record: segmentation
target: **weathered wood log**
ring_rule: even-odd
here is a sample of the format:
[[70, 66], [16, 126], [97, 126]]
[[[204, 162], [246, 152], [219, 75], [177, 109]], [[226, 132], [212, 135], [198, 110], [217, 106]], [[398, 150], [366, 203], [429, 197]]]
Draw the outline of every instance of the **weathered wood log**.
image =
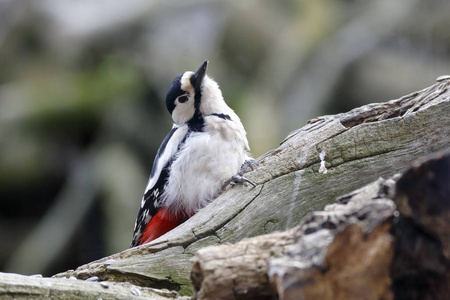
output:
[[[192, 277], [196, 299], [273, 299], [276, 294], [281, 299], [351, 299], [351, 292], [342, 292], [342, 290], [351, 290], [358, 295], [352, 299], [384, 299], [389, 293], [389, 266], [394, 252], [392, 244], [393, 238], [389, 232], [391, 226], [387, 220], [391, 219], [396, 208], [392, 200], [386, 198], [385, 193], [392, 187], [394, 180], [379, 179], [373, 183], [338, 199], [338, 203], [327, 205], [324, 211], [315, 212], [306, 217], [301, 225], [287, 232], [270, 234], [247, 239], [232, 245], [211, 246], [199, 250], [194, 258]], [[376, 294], [376, 298], [366, 296], [371, 293]]]
[[194, 298], [201, 299], [273, 299], [274, 292], [269, 283], [267, 273], [270, 259], [281, 256], [286, 251], [286, 247], [294, 243], [294, 237], [292, 229], [281, 233], [275, 233], [254, 237], [249, 239], [245, 239], [235, 244], [226, 244], [218, 246], [210, 246], [199, 250], [194, 258], [194, 262], [191, 277], [196, 293]]
[[101, 280], [129, 282], [138, 285], [172, 289], [184, 294], [193, 293], [190, 279], [191, 259], [196, 251], [206, 246], [238, 241], [245, 238], [295, 227], [306, 215], [335, 201], [335, 197], [349, 192], [382, 176], [388, 177], [395, 173], [403, 170], [414, 160], [426, 154], [449, 147], [450, 139], [450, 80], [444, 80], [424, 90], [384, 103], [367, 105], [342, 114], [321, 117], [310, 121], [306, 126], [290, 134], [277, 149], [269, 152], [258, 159], [261, 165], [258, 169], [245, 175], [258, 185], [254, 188], [247, 186], [240, 186], [227, 190], [213, 202], [182, 225], [147, 245], [127, 250], [80, 267], [76, 270], [58, 274], [57, 277], [74, 277], [84, 279], [97, 275]]
[[415, 165], [404, 174], [387, 180], [381, 178], [371, 184], [339, 198], [335, 204], [327, 205], [324, 211], [312, 213], [296, 228], [287, 232], [265, 235], [243, 240], [233, 245], [210, 246], [199, 250], [194, 258], [192, 273], [195, 294], [193, 299], [319, 299], [323, 300], [332, 299], [448, 299], [450, 292], [450, 228], [450, 151], [444, 155], [440, 154], [419, 165]]
[[327, 206], [324, 212], [313, 213], [298, 229], [295, 234], [296, 240], [288, 249], [286, 255], [269, 261], [268, 272], [269, 280], [274, 288], [273, 293], [278, 295], [280, 299], [321, 299], [325, 300], [364, 299], [392, 299], [390, 271], [390, 267], [394, 253], [394, 238], [390, 232], [395, 211], [394, 203], [387, 194], [392, 194], [393, 180], [379, 180], [361, 189], [338, 199], [338, 203]]
[[92, 299], [132, 299], [165, 300], [169, 299], [176, 300], [187, 300], [191, 297], [180, 297], [176, 292], [165, 290], [160, 290], [135, 286], [129, 283], [105, 282], [98, 282], [77, 280], [74, 278], [69, 279], [61, 278], [41, 278], [33, 276], [27, 276], [9, 273], [0, 273], [0, 299], [62, 299], [79, 300]]

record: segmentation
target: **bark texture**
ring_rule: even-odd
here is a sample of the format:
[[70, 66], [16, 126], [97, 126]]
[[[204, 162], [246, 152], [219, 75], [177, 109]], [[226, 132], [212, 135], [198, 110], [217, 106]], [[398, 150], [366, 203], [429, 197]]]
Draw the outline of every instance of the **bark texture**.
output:
[[327, 205], [324, 211], [315, 212], [307, 216], [301, 225], [287, 232], [270, 234], [244, 240], [233, 245], [212, 246], [199, 250], [194, 259], [192, 278], [196, 299], [273, 299], [278, 295], [280, 299], [389, 299], [391, 294], [389, 268], [394, 252], [393, 237], [390, 233], [395, 206], [392, 200], [386, 198], [385, 193], [392, 189], [395, 180], [380, 179], [367, 186], [342, 197], [334, 204]]
[[435, 156], [388, 180], [380, 179], [360, 189], [337, 199], [336, 203], [327, 205], [323, 211], [312, 213], [296, 228], [287, 232], [261, 236], [244, 240], [233, 245], [224, 245], [207, 247], [197, 252], [191, 273], [196, 299], [348, 299], [448, 299], [450, 292], [449, 226], [450, 220], [450, 151]]
[[390, 232], [395, 209], [393, 201], [387, 198], [386, 192], [392, 188], [393, 180], [380, 179], [375, 182], [342, 198], [338, 199], [338, 203], [327, 206], [323, 212], [313, 213], [298, 229], [295, 234], [296, 238], [295, 242], [289, 246], [286, 255], [269, 262], [269, 279], [280, 299], [392, 299], [390, 272], [390, 267], [394, 253], [394, 239]]
[[395, 199], [400, 215], [393, 232], [396, 240], [394, 262], [391, 269], [393, 281], [393, 289], [397, 299], [449, 299], [450, 293], [450, 151], [445, 154], [440, 154], [424, 162], [418, 162], [398, 181]]

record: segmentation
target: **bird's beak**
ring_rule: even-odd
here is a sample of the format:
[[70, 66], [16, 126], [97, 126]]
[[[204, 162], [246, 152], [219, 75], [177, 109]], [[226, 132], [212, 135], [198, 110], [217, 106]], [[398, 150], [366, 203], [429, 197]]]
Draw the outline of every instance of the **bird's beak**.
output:
[[195, 89], [195, 90], [199, 90], [202, 84], [204, 78], [206, 74], [206, 70], [208, 65], [208, 60], [205, 60], [204, 62], [194, 74], [191, 78], [191, 83]]

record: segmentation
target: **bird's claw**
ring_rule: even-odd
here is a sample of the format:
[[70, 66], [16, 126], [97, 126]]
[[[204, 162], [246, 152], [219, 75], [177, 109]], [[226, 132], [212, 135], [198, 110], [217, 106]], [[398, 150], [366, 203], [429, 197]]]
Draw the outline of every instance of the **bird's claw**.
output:
[[251, 181], [245, 177], [238, 174], [237, 174], [233, 176], [232, 175], [230, 182], [228, 183], [232, 186], [234, 186], [239, 183], [243, 183], [246, 182], [252, 185], [254, 186], [252, 187], [256, 187], [256, 185]]
[[224, 183], [223, 188], [224, 188], [229, 185], [234, 186], [238, 184], [246, 182], [250, 184], [254, 187], [256, 187], [256, 185], [251, 181], [242, 175], [250, 168], [253, 171], [259, 164], [256, 160], [252, 159], [250, 159], [245, 161], [242, 165], [240, 170], [237, 174], [233, 176]]
[[242, 175], [241, 176], [250, 168], [252, 172], [255, 168], [259, 166], [258, 160], [257, 162], [255, 159], [249, 159], [245, 161], [244, 162], [241, 167], [240, 172], [239, 170], [238, 175]]

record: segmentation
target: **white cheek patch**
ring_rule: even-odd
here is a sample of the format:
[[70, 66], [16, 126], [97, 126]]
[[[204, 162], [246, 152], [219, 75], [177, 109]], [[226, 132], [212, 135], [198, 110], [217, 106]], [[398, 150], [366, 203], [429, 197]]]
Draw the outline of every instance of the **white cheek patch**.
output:
[[185, 123], [191, 119], [194, 116], [195, 112], [195, 108], [193, 99], [188, 99], [190, 100], [184, 103], [178, 103], [178, 100], [175, 107], [175, 108], [172, 113], [172, 117], [173, 121], [177, 124], [181, 124]]
[[181, 103], [177, 100], [176, 100], [174, 109], [172, 113], [172, 117], [173, 121], [177, 124], [181, 124], [185, 123], [191, 119], [195, 115], [194, 96], [194, 89], [190, 82], [190, 78], [194, 73], [189, 71], [184, 73], [180, 81], [181, 83], [181, 90], [185, 91], [189, 95], [189, 99], [186, 103]]

